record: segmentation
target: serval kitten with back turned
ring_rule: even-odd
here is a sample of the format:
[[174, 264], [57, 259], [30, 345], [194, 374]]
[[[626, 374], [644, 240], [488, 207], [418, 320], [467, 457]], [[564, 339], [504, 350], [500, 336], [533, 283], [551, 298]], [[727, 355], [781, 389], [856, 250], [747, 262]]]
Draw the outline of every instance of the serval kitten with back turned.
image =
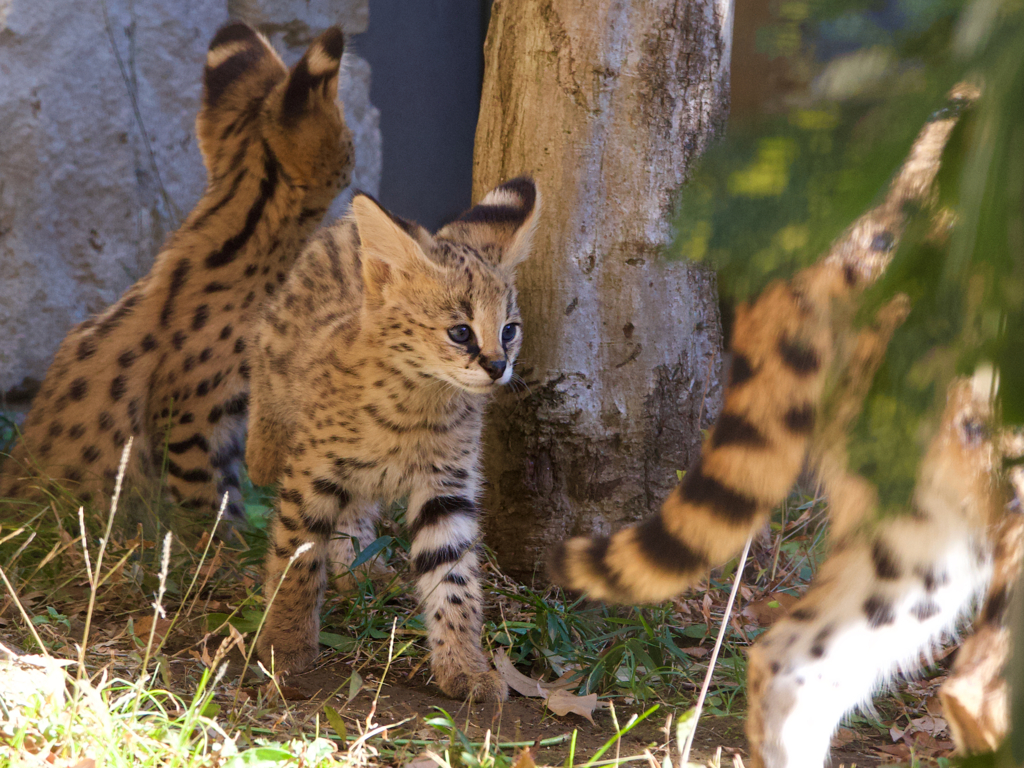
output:
[[[306, 668], [318, 653], [319, 616], [330, 568], [343, 575], [354, 558], [353, 538], [362, 549], [372, 542], [381, 504], [408, 496], [406, 519], [412, 534], [411, 558], [427, 623], [432, 672], [446, 695], [477, 700], [504, 700], [508, 689], [481, 650], [482, 600], [478, 568], [481, 435], [483, 412], [493, 390], [509, 381], [522, 341], [514, 269], [528, 254], [540, 200], [532, 181], [520, 177], [493, 190], [480, 203], [434, 235], [419, 226], [390, 215], [368, 196], [356, 195], [349, 216], [314, 239], [298, 261], [282, 292], [268, 305], [256, 330], [247, 465], [256, 483], [280, 482], [264, 587], [268, 599], [281, 583], [258, 644], [261, 660], [276, 671], [295, 672]], [[301, 546], [309, 548], [284, 570]]]
[[109, 492], [125, 442], [135, 436], [128, 476], [142, 494], [153, 493], [166, 466], [166, 485], [173, 500], [202, 513], [196, 523], [215, 512], [225, 491], [232, 496], [227, 519], [242, 519], [238, 476], [248, 398], [248, 332], [261, 304], [278, 289], [305, 242], [338, 192], [349, 182], [353, 163], [352, 140], [336, 97], [344, 35], [333, 27], [318, 37], [290, 73], [265, 39], [243, 23], [224, 26], [211, 42], [205, 66], [203, 104], [197, 119], [197, 138], [208, 173], [206, 192], [158, 255], [151, 270], [106, 311], [72, 329], [59, 348], [25, 424], [24, 433], [0, 480], [0, 497], [36, 497], [54, 480], [83, 498]]

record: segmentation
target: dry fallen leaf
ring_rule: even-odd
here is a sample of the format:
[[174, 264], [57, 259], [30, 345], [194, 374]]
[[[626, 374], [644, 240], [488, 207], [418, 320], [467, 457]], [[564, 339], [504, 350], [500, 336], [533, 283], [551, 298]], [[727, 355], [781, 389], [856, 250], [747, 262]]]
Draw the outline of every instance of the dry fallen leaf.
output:
[[579, 715], [585, 718], [594, 725], [592, 714], [598, 703], [596, 693], [585, 696], [578, 696], [563, 690], [554, 690], [549, 692], [545, 702], [548, 709], [555, 715], [562, 716], [571, 713]]
[[280, 688], [280, 692], [285, 699], [291, 701], [303, 701], [311, 699], [312, 695], [294, 686], [281, 685]]
[[525, 748], [516, 758], [512, 768], [537, 768], [531, 752], [530, 748]]
[[552, 683], [547, 683], [534, 679], [522, 674], [516, 669], [502, 649], [498, 649], [494, 657], [495, 667], [501, 676], [512, 689], [524, 696], [536, 698], [545, 698], [548, 691], [568, 688], [573, 685], [564, 677]]
[[[144, 642], [148, 642], [151, 629], [153, 628], [154, 617], [150, 614], [134, 619], [133, 624], [135, 636]], [[154, 642], [158, 644], [164, 641], [165, 636], [171, 625], [171, 620], [161, 618], [156, 620], [156, 627], [154, 635]]]
[[947, 725], [945, 719], [928, 715], [918, 718], [913, 719], [911, 723], [917, 730], [931, 735], [932, 736], [937, 736], [946, 731]]
[[565, 688], [572, 684], [561, 678], [553, 683], [545, 683], [522, 674], [516, 669], [502, 649], [499, 649], [494, 657], [495, 667], [510, 688], [524, 696], [544, 699], [549, 711], [560, 716], [570, 713], [578, 714], [593, 723], [592, 713], [598, 705], [597, 695], [579, 696], [569, 693]]
[[847, 728], [839, 728], [834, 735], [831, 743], [833, 747], [842, 747], [847, 745], [856, 740], [857, 736], [855, 732]]

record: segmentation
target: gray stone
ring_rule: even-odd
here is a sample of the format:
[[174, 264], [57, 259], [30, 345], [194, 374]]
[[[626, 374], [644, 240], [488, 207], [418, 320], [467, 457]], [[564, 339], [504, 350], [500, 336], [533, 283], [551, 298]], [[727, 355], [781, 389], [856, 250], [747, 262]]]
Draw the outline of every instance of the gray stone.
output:
[[[203, 191], [205, 176], [194, 133], [206, 47], [216, 29], [233, 15], [250, 19], [271, 37], [288, 63], [295, 61], [310, 38], [329, 25], [340, 21], [351, 35], [366, 28], [367, 0], [294, 0], [290, 2], [245, 0], [108, 0], [99, 3], [68, 0], [0, 0], [0, 381], [0, 392], [33, 390], [33, 382], [41, 380], [55, 350], [70, 327], [108, 305], [148, 270], [165, 237], [178, 226]], [[369, 103], [369, 66], [360, 58], [346, 54], [340, 94], [356, 141], [355, 185], [376, 194], [380, 176], [381, 154], [378, 111]], [[341, 213], [337, 203], [330, 215]]]

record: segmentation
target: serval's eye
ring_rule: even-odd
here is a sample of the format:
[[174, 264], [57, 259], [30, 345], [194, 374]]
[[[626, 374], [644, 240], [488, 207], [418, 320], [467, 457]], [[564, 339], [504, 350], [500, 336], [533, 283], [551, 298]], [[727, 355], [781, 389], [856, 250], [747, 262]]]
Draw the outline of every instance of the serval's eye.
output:
[[448, 329], [448, 334], [451, 340], [459, 344], [466, 344], [473, 337], [473, 333], [469, 326], [464, 324], [459, 324]]
[[516, 337], [518, 333], [519, 325], [518, 323], [509, 323], [504, 326], [501, 333], [501, 340], [503, 344], [507, 344], [513, 341]]

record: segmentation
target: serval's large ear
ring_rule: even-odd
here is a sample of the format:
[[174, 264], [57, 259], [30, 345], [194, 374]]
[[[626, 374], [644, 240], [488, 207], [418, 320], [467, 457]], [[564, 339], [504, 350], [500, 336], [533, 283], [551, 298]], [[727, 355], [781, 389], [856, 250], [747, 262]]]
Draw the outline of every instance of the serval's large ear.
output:
[[211, 180], [218, 177], [231, 167], [231, 159], [258, 121], [260, 104], [269, 91], [287, 76], [287, 68], [263, 36], [245, 24], [236, 22], [222, 27], [215, 35], [208, 50], [204, 72], [203, 104], [196, 121], [198, 143]]
[[334, 25], [322, 33], [315, 39], [299, 61], [291, 70], [282, 100], [281, 117], [284, 122], [298, 120], [318, 98], [332, 102], [337, 98], [340, 64], [345, 45], [344, 35], [340, 27]]
[[417, 240], [423, 229], [389, 213], [372, 197], [363, 193], [357, 193], [352, 202], [352, 214], [359, 237], [365, 297], [370, 304], [380, 304], [384, 287], [393, 279], [392, 271], [401, 272], [409, 275], [441, 273], [441, 268], [427, 257]]
[[541, 207], [540, 193], [532, 179], [524, 176], [511, 180], [493, 189], [475, 206], [438, 232], [437, 237], [464, 242], [476, 248], [484, 258], [494, 264], [511, 270], [529, 256], [533, 234]]
[[237, 94], [242, 105], [248, 103], [255, 96], [265, 96], [269, 85], [282, 79], [287, 73], [287, 69], [267, 40], [259, 33], [244, 23], [234, 22], [223, 26], [215, 35], [208, 50], [204, 75], [203, 111], [208, 113], [227, 105], [223, 103]]

